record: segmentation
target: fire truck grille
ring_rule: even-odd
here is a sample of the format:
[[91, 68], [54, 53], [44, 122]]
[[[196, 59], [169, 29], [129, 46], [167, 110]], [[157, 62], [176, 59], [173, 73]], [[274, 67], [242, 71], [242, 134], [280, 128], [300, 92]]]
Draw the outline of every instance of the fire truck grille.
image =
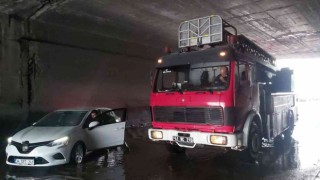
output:
[[202, 108], [184, 107], [154, 107], [153, 109], [155, 122], [156, 121], [161, 122], [176, 122], [189, 123], [210, 124], [219, 125], [223, 125], [223, 109], [220, 107], [209, 107], [211, 108], [206, 107]]

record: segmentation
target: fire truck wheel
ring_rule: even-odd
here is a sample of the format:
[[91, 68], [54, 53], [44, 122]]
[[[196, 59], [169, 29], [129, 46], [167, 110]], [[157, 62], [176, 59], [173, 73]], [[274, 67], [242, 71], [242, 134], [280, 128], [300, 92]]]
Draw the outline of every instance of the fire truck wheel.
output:
[[249, 138], [247, 152], [248, 155], [251, 160], [256, 160], [258, 157], [259, 153], [261, 149], [262, 141], [261, 133], [258, 126], [255, 122], [252, 122], [250, 128]]
[[122, 146], [125, 152], [129, 152], [130, 150], [130, 148], [128, 144], [126, 143], [128, 142], [124, 142], [124, 144]]
[[288, 128], [284, 133], [285, 138], [291, 138], [292, 134], [293, 134], [294, 126], [294, 116], [292, 111], [289, 111], [288, 118], [289, 127]]
[[168, 143], [166, 145], [167, 149], [170, 153], [183, 154], [185, 153], [186, 149], [181, 147], [176, 144], [172, 144]]

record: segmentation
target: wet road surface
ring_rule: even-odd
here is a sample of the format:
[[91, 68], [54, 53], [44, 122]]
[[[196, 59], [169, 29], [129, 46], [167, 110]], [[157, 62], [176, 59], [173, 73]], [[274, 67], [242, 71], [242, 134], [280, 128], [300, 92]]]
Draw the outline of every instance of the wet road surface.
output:
[[315, 114], [315, 107], [319, 107], [319, 103], [310, 103], [299, 108], [300, 115], [300, 119], [295, 129], [292, 139], [277, 140], [273, 148], [264, 148], [260, 158], [257, 162], [248, 162], [241, 152], [219, 150], [210, 148], [193, 149], [187, 150], [186, 155], [172, 154], [168, 153], [164, 145], [160, 143], [150, 142], [146, 137], [146, 128], [127, 129], [126, 140], [130, 148], [120, 148], [106, 149], [87, 154], [84, 165], [68, 165], [46, 168], [33, 168], [11, 167], [5, 165], [5, 158], [3, 146], [2, 147], [0, 174], [0, 179], [109, 179], [149, 179], [153, 180], [182, 179], [270, 179], [274, 180], [281, 179], [320, 179], [320, 144], [318, 139], [320, 130], [320, 120]]

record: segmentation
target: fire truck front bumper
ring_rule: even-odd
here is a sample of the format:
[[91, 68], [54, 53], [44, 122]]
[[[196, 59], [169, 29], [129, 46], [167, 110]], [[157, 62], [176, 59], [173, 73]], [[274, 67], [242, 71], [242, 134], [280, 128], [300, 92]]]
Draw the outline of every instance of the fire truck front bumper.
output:
[[207, 145], [212, 146], [229, 147], [229, 148], [237, 150], [237, 149], [241, 150], [242, 144], [242, 140], [243, 134], [241, 133], [235, 133], [231, 134], [223, 133], [211, 133], [205, 132], [191, 131], [185, 132], [176, 130], [156, 129], [149, 129], [148, 132], [149, 139], [153, 141], [164, 141], [172, 143], [175, 143], [181, 147], [189, 148], [193, 148], [197, 145]]

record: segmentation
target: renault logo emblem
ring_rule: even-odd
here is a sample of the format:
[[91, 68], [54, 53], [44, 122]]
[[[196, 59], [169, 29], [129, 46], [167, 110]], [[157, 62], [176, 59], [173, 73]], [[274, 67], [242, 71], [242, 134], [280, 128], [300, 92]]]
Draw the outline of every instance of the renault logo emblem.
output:
[[27, 152], [29, 149], [29, 143], [30, 142], [26, 141], [22, 143], [22, 150], [23, 152]]

